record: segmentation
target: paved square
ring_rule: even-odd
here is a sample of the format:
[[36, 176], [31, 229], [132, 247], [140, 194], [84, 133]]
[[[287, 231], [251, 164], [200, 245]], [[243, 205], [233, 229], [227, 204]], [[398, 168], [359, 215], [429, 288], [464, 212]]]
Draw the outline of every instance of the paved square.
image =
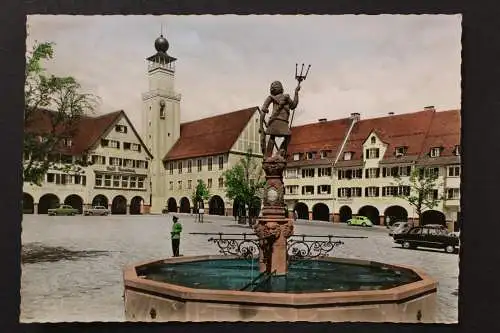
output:
[[[54, 247], [59, 246], [75, 251], [105, 251], [98, 255], [49, 262], [47, 257], [40, 256], [40, 262], [26, 263], [22, 265], [21, 298], [21, 322], [104, 321], [124, 321], [123, 306], [122, 267], [141, 261], [164, 258], [172, 255], [170, 241], [171, 217], [164, 215], [88, 217], [81, 216], [67, 217], [53, 217], [42, 215], [24, 215], [22, 243], [28, 248], [36, 245]], [[404, 250], [389, 237], [385, 228], [376, 227], [372, 228], [350, 227], [342, 224], [312, 223], [299, 221], [294, 229], [296, 234], [368, 236], [366, 239], [345, 239], [344, 244], [334, 252], [334, 256], [379, 261], [391, 264], [403, 264], [420, 268], [439, 281], [437, 322], [452, 323], [458, 321], [458, 266], [459, 256], [431, 250]], [[194, 216], [178, 214], [184, 229], [181, 241], [181, 255], [218, 254], [218, 248], [207, 240], [208, 236], [188, 234], [192, 232], [215, 232], [234, 233], [251, 232], [250, 228], [237, 225], [233, 218], [227, 217], [206, 216], [203, 224], [195, 223]]]

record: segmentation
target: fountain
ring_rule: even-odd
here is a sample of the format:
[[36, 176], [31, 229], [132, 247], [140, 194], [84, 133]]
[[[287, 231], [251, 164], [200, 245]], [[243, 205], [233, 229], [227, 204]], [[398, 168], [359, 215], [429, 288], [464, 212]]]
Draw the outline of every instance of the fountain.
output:
[[[254, 227], [254, 234], [244, 234], [202, 233], [213, 236], [208, 240], [219, 246], [221, 255], [210, 255], [172, 258], [137, 264], [124, 270], [124, 298], [126, 319], [130, 321], [354, 321], [377, 322], [434, 322], [437, 282], [417, 269], [363, 260], [337, 258], [330, 256], [334, 249], [344, 243], [338, 238], [350, 238], [330, 235], [294, 235], [293, 220], [287, 217], [284, 200], [283, 172], [286, 166], [287, 147], [290, 139], [289, 115], [297, 106], [300, 83], [306, 79], [310, 66], [303, 76], [303, 64], [300, 74], [296, 71], [297, 86], [293, 99], [284, 93], [280, 81], [271, 83], [270, 95], [262, 105], [260, 126], [263, 163], [267, 184], [264, 193], [262, 213]], [[272, 103], [273, 112], [268, 122], [264, 119]], [[281, 146], [277, 147], [276, 138], [282, 138]], [[258, 266], [255, 261], [258, 255]]]

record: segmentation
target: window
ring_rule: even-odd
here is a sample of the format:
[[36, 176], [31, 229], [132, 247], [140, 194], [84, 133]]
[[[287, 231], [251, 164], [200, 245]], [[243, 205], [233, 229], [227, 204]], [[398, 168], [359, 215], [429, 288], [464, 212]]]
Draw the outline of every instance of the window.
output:
[[118, 175], [113, 175], [113, 187], [120, 187], [120, 176]]
[[165, 119], [165, 109], [164, 107], [160, 107], [160, 119]]
[[325, 151], [320, 151], [320, 159], [325, 159], [327, 156], [327, 152]]
[[77, 184], [85, 185], [86, 181], [86, 176], [78, 175], [74, 175], [74, 184], [75, 184], [79, 185]]
[[123, 165], [124, 167], [133, 168], [134, 166], [133, 160], [129, 159], [124, 159], [123, 161]]
[[182, 161], [178, 161], [177, 165], [178, 169], [178, 173], [181, 174], [182, 174], [182, 167], [183, 169]]
[[174, 166], [173, 162], [169, 162], [169, 174], [171, 175], [173, 174]]
[[189, 189], [193, 188], [192, 187], [192, 180], [188, 180], [187, 187]]
[[354, 197], [361, 197], [362, 195], [362, 188], [360, 187], [355, 187], [351, 188], [351, 196]]
[[458, 188], [448, 188], [447, 191], [447, 199], [451, 200], [455, 199], [459, 199], [460, 195], [460, 189]]
[[212, 188], [212, 180], [213, 179], [209, 178], [207, 183], [207, 187], [210, 188]]
[[454, 149], [454, 151], [453, 151], [456, 156], [460, 156], [461, 154], [461, 149], [460, 145], [456, 145]]
[[320, 194], [331, 194], [331, 185], [318, 185], [317, 188], [317, 193]]
[[132, 188], [136, 188], [137, 185], [136, 180], [137, 182], [137, 177], [133, 176], [130, 177], [129, 187]]
[[188, 160], [187, 165], [187, 171], [188, 173], [192, 173], [192, 160]]
[[112, 166], [121, 166], [121, 158], [110, 157], [109, 160], [109, 164]]
[[176, 183], [178, 183], [178, 187], [177, 185], [178, 190], [182, 190], [182, 180], [180, 180]]
[[94, 155], [93, 154], [91, 158], [92, 164], [97, 164], [104, 165], [106, 162], [106, 160], [104, 156]]
[[427, 194], [427, 199], [430, 200], [438, 200], [439, 198], [439, 193], [437, 189], [432, 189], [434, 190], [430, 190]]
[[431, 149], [430, 154], [431, 157], [438, 157], [440, 156], [441, 148], [439, 147], [435, 147]]
[[297, 176], [297, 169], [286, 169], [286, 178], [297, 178], [298, 174]]
[[121, 125], [116, 125], [115, 127], [115, 131], [121, 133], [127, 133], [127, 126]]
[[306, 155], [306, 160], [312, 160], [313, 158], [313, 152], [307, 152]]
[[343, 159], [347, 161], [347, 160], [351, 160], [352, 158], [352, 152], [344, 152]]
[[170, 181], [169, 184], [169, 190], [173, 190], [173, 181]]
[[140, 152], [141, 150], [141, 146], [138, 144], [132, 143], [131, 146], [130, 150], [131, 148], [131, 150]]
[[97, 187], [103, 186], [103, 175], [99, 174], [96, 174], [95, 179], [95, 186], [99, 186]]
[[314, 186], [310, 185], [305, 185], [307, 186], [302, 186], [302, 195], [313, 195], [314, 193]]
[[386, 167], [382, 168], [382, 177], [389, 177], [410, 176], [411, 172], [411, 166], [397, 166], [393, 167]]
[[400, 157], [406, 155], [407, 147], [401, 146], [402, 147], [397, 147], [395, 150], [395, 155], [396, 157]]
[[460, 166], [452, 166], [448, 168], [448, 176], [451, 177], [459, 177], [460, 175], [460, 170], [461, 170]]
[[208, 171], [212, 171], [212, 157], [209, 157], [207, 161], [207, 167]]
[[145, 183], [144, 185], [144, 183], [145, 177], [138, 177], [138, 188], [142, 188], [140, 189], [144, 188]]
[[202, 171], [202, 161], [203, 160], [199, 159], [197, 161], [197, 170], [198, 172]]
[[409, 196], [410, 194], [410, 186], [387, 186], [382, 188], [382, 196], [401, 196], [399, 195]]
[[365, 178], [369, 179], [370, 178], [379, 178], [380, 174], [380, 169], [378, 168], [367, 168], [369, 169], [365, 169]]
[[351, 188], [338, 188], [337, 191], [337, 196], [340, 198], [347, 198], [351, 197]]
[[438, 167], [435, 167], [431, 168], [426, 168], [425, 171], [425, 175], [426, 177], [430, 177], [433, 176], [438, 177], [440, 173], [439, 174], [439, 169]]
[[219, 166], [219, 170], [222, 170], [223, 169], [224, 161], [224, 156], [219, 156], [218, 158]]
[[362, 169], [346, 169], [342, 170], [338, 170], [338, 178], [339, 180], [346, 179], [355, 179], [353, 178], [361, 179], [362, 177]]
[[129, 178], [129, 176], [122, 176], [121, 179], [122, 180], [121, 187], [124, 188], [128, 188]]
[[378, 197], [379, 195], [379, 187], [366, 187], [365, 190], [365, 197]]
[[297, 195], [298, 193], [299, 186], [297, 185], [289, 185], [285, 186], [285, 193], [288, 195]]
[[375, 136], [372, 136], [371, 139], [371, 144], [375, 144], [376, 143], [376, 139]]
[[302, 169], [302, 178], [313, 178], [315, 174], [315, 169], [313, 168], [309, 168], [307, 169]]
[[104, 182], [104, 186], [107, 187], [111, 187], [111, 175], [105, 175]]
[[113, 148], [117, 148], [118, 150], [120, 147], [120, 142], [118, 141], [113, 140], [109, 140], [109, 147]]
[[318, 168], [318, 177], [331, 177], [332, 173], [332, 172], [331, 168], [327, 167], [329, 168]]
[[420, 234], [422, 232], [422, 228], [415, 228], [413, 229], [412, 229], [408, 232], [411, 234]]
[[369, 148], [371, 149], [366, 149], [366, 159], [372, 159], [379, 158], [379, 148]]
[[123, 146], [124, 150], [130, 150], [131, 148], [131, 143], [128, 142], [124, 142]]
[[54, 183], [55, 179], [55, 174], [51, 173], [47, 173], [46, 180], [46, 181], [50, 183]]
[[66, 147], [71, 147], [72, 145], [72, 140], [70, 138], [67, 138], [63, 139], [63, 142]]
[[222, 177], [221, 176], [218, 180], [218, 187], [221, 188], [224, 186], [224, 181]]
[[294, 153], [293, 156], [293, 160], [296, 161], [300, 160], [300, 154], [298, 153]]
[[108, 147], [109, 145], [109, 140], [103, 139], [101, 139], [101, 146], [104, 147]]

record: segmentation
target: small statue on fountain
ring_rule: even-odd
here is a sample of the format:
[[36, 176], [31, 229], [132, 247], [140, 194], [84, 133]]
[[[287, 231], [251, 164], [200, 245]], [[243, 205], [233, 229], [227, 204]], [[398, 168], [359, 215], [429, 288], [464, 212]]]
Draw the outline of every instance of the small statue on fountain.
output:
[[[289, 124], [290, 113], [295, 110], [298, 104], [299, 100], [300, 83], [306, 79], [310, 64], [305, 75], [302, 75], [304, 65], [302, 65], [300, 76], [297, 72], [297, 64], [295, 77], [298, 81], [293, 100], [288, 94], [284, 94], [284, 90], [281, 81], [274, 81], [270, 87], [270, 94], [266, 99], [260, 111], [260, 121], [261, 149], [265, 159], [273, 156], [273, 152], [276, 145], [276, 138], [283, 138], [283, 142], [278, 149], [278, 153], [282, 158], [286, 159], [287, 148], [291, 138], [291, 120]], [[269, 112], [269, 108], [272, 103], [273, 112], [266, 123], [265, 116]], [[269, 136], [269, 139], [266, 146], [266, 136]], [[293, 113], [291, 119], [293, 122]], [[266, 124], [266, 129], [263, 128]]]

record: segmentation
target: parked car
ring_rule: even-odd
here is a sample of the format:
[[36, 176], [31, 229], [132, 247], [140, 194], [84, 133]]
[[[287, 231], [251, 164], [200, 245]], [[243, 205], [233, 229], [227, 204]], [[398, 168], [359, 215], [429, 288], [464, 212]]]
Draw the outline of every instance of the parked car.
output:
[[400, 221], [402, 222], [395, 222], [394, 224], [390, 226], [390, 230], [389, 235], [392, 236], [395, 234], [402, 233], [403, 233], [409, 230], [413, 225], [412, 223], [408, 222], [404, 222]]
[[83, 213], [84, 213], [85, 216], [96, 216], [94, 215], [101, 216], [105, 216], [110, 214], [110, 210], [107, 208], [103, 206], [94, 206], [94, 207], [87, 209], [85, 209]]
[[439, 225], [426, 225], [422, 226], [411, 227], [407, 232], [392, 235], [395, 243], [401, 244], [403, 248], [410, 249], [414, 249], [418, 247], [437, 248], [445, 249], [444, 250], [449, 253], [457, 253], [460, 243], [459, 238], [454, 234], [449, 232], [445, 226]]
[[79, 213], [79, 211], [71, 206], [69, 205], [60, 205], [60, 206], [56, 208], [48, 209], [48, 215], [51, 216], [62, 215], [66, 215], [73, 216]]
[[373, 224], [370, 219], [364, 216], [355, 216], [348, 220], [347, 221], [347, 225], [354, 225], [366, 227], [372, 227], [373, 225]]

